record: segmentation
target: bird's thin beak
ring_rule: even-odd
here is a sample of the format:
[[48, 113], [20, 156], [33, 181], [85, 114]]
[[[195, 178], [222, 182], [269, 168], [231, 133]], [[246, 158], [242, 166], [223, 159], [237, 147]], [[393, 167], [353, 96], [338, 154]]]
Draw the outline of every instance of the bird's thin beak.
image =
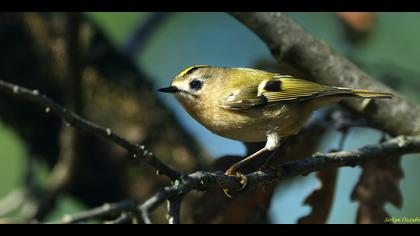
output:
[[170, 93], [175, 93], [179, 91], [179, 89], [177, 87], [173, 86], [168, 86], [170, 87], [162, 88], [158, 89], [159, 92]]

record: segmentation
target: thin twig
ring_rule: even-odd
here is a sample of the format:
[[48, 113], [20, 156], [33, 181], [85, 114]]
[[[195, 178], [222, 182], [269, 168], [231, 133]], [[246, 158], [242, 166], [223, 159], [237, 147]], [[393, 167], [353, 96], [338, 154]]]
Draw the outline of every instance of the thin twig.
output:
[[[69, 224], [84, 222], [89, 220], [100, 219], [102, 218], [120, 214], [124, 212], [132, 212], [136, 211], [137, 202], [131, 200], [122, 201], [117, 203], [107, 204], [102, 205], [104, 206], [99, 207], [89, 210], [70, 215], [65, 215], [60, 223]], [[118, 218], [118, 222], [122, 220]]]
[[12, 95], [14, 95], [20, 98], [26, 99], [36, 103], [44, 107], [44, 109], [56, 114], [60, 116], [67, 121], [68, 125], [87, 131], [115, 143], [124, 148], [136, 158], [140, 158], [153, 167], [161, 174], [167, 176], [172, 180], [177, 179], [181, 174], [165, 164], [155, 156], [142, 145], [133, 144], [118, 135], [108, 128], [103, 127], [83, 118], [61, 106], [45, 95], [41, 94], [38, 90], [31, 90], [19, 86], [15, 84], [0, 80], [0, 89]]
[[181, 222], [180, 216], [181, 208], [181, 203], [183, 199], [183, 197], [182, 195], [178, 195], [169, 200], [168, 201], [168, 220], [169, 224], [180, 224]]
[[0, 199], [0, 217], [3, 217], [8, 215], [20, 208], [24, 203], [25, 199], [26, 191], [28, 190], [19, 188], [20, 189], [15, 190], [11, 192], [7, 195], [4, 198]]
[[134, 215], [133, 213], [129, 212], [122, 212], [120, 216], [116, 219], [111, 221], [104, 222], [107, 224], [128, 224], [133, 223]]
[[340, 151], [344, 149], [345, 142], [349, 132], [349, 130], [347, 129], [342, 131], [341, 130], [341, 134], [339, 138], [338, 146], [337, 150], [341, 150]]
[[173, 196], [177, 193], [177, 187], [175, 186], [171, 186], [169, 187], [165, 187], [163, 188], [154, 195], [147, 200], [141, 205], [137, 208], [140, 212], [143, 223], [147, 224], [151, 224], [152, 223], [150, 215], [152, 211], [153, 211], [162, 204], [168, 199]]

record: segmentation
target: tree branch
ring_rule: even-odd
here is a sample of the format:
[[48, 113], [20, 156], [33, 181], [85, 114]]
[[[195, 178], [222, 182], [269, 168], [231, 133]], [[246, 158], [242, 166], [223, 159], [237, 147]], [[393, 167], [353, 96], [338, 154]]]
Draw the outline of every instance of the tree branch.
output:
[[72, 112], [62, 107], [57, 103], [52, 100], [45, 95], [40, 94], [38, 90], [30, 90], [8, 82], [0, 80], [0, 89], [8, 93], [24, 99], [32, 101], [44, 107], [48, 112], [52, 112], [60, 116], [67, 121], [68, 125], [90, 132], [96, 135], [111, 141], [126, 149], [130, 153], [132, 154], [134, 158], [140, 158], [153, 167], [161, 174], [168, 176], [172, 180], [177, 179], [181, 174], [165, 164], [155, 156], [142, 145], [133, 144], [111, 131], [111, 129], [103, 127], [83, 118]]
[[[370, 145], [351, 151], [344, 151], [329, 153], [319, 153], [315, 154], [311, 157], [305, 159], [292, 161], [279, 165], [276, 170], [262, 170], [251, 173], [245, 176], [248, 178], [247, 189], [259, 188], [272, 183], [276, 181], [300, 175], [306, 175], [326, 168], [335, 167], [353, 167], [369, 161], [384, 159], [391, 157], [395, 154], [420, 153], [420, 136], [407, 137], [405, 136], [398, 137], [376, 145]], [[152, 223], [150, 219], [150, 213], [167, 200], [173, 199], [177, 197], [181, 197], [193, 190], [197, 190], [201, 191], [208, 190], [215, 190], [219, 191], [223, 188], [235, 189], [239, 189], [241, 186], [238, 179], [231, 176], [227, 176], [222, 173], [213, 173], [200, 171], [192, 174], [183, 176], [179, 179], [171, 186], [163, 188], [139, 207], [144, 223]]]
[[[141, 157], [150, 165], [173, 180], [172, 186], [165, 187], [134, 210], [130, 205], [129, 209], [123, 208], [117, 208], [140, 214], [144, 223], [151, 223], [150, 214], [154, 210], [164, 202], [168, 200], [171, 203], [169, 209], [171, 223], [179, 223], [180, 203], [183, 197], [193, 190], [197, 190], [202, 191], [215, 189], [219, 191], [224, 188], [233, 189], [239, 189], [241, 186], [240, 181], [235, 177], [227, 176], [222, 173], [213, 173], [200, 171], [187, 175], [182, 175], [166, 165], [142, 146], [132, 144], [114, 133], [110, 129], [102, 127], [81, 117], [74, 113], [64, 108], [46, 96], [41, 94], [36, 90], [30, 90], [11, 83], [0, 80], [0, 90], [15, 96], [32, 101], [42, 106], [49, 108], [49, 111], [53, 112], [65, 119], [69, 124], [77, 128], [88, 131], [103, 138], [120, 145], [135, 155]], [[300, 175], [305, 175], [328, 167], [355, 166], [370, 161], [384, 159], [392, 156], [396, 154], [402, 155], [408, 153], [420, 152], [420, 136], [400, 136], [379, 144], [369, 145], [359, 149], [351, 151], [343, 151], [324, 154], [325, 153], [318, 153], [309, 158], [287, 162], [274, 169], [256, 171], [245, 176], [248, 178], [247, 188], [258, 188], [282, 179]], [[76, 217], [77, 221], [106, 214], [113, 213], [107, 206], [103, 208], [90, 211]], [[122, 222], [127, 221], [127, 217], [123, 217]]]
[[180, 219], [181, 203], [183, 199], [183, 196], [177, 196], [168, 201], [168, 218], [169, 224], [180, 224], [181, 220]]
[[284, 13], [272, 12], [274, 13], [262, 13], [249, 12], [245, 13], [233, 13], [231, 14], [254, 32], [266, 43], [275, 58], [280, 62], [286, 62], [303, 70], [309, 72], [312, 77], [318, 82], [331, 85], [386, 91], [390, 92], [394, 95], [393, 99], [376, 101], [350, 99], [345, 101], [352, 109], [365, 115], [372, 124], [372, 125], [393, 135], [413, 135], [420, 134], [420, 108], [382, 83], [372, 78], [357, 67], [345, 58], [335, 53], [326, 44], [321, 42], [303, 29]]
[[[137, 203], [131, 200], [122, 201], [117, 203], [109, 204], [104, 204], [103, 206], [86, 211], [77, 213], [72, 215], [65, 215], [63, 218], [61, 223], [67, 224], [71, 224], [83, 222], [88, 220], [97, 219], [110, 216], [115, 215], [121, 214], [126, 211], [129, 212], [136, 210]], [[122, 215], [116, 219], [117, 222], [121, 221], [120, 217], [124, 215]]]
[[104, 222], [107, 224], [128, 224], [133, 223], [133, 213], [129, 212], [122, 212], [120, 216], [116, 219], [111, 221]]

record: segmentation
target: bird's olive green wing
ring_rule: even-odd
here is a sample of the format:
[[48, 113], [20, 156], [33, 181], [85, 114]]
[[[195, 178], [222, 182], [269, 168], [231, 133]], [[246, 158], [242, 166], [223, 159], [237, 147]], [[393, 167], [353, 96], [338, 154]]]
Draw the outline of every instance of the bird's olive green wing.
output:
[[246, 109], [259, 106], [266, 105], [268, 101], [267, 100], [264, 96], [258, 96], [258, 86], [251, 86], [253, 87], [248, 87], [240, 88], [227, 94], [226, 96], [222, 97], [219, 101], [221, 107], [234, 110], [239, 110]]
[[229, 94], [221, 99], [221, 106], [225, 108], [236, 110], [247, 109], [253, 107], [263, 106], [281, 102], [289, 102], [306, 100], [318, 97], [339, 94], [345, 91], [338, 88], [323, 85], [285, 75], [276, 75], [271, 79], [261, 81], [258, 85], [242, 88], [235, 92]]

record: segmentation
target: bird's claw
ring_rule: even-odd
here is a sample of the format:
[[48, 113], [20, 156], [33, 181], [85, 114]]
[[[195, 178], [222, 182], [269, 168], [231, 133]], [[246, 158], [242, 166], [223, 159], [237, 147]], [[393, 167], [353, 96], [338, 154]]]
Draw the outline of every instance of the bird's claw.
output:
[[[240, 179], [240, 183], [242, 186], [236, 191], [243, 191], [247, 185], [248, 181], [247, 177], [241, 173], [237, 171], [231, 170], [233, 169], [228, 169], [225, 173], [225, 175], [230, 176], [234, 176]], [[229, 198], [233, 198], [232, 195], [229, 194], [229, 189], [225, 188], [224, 187], [223, 191], [227, 197], [228, 196]]]

